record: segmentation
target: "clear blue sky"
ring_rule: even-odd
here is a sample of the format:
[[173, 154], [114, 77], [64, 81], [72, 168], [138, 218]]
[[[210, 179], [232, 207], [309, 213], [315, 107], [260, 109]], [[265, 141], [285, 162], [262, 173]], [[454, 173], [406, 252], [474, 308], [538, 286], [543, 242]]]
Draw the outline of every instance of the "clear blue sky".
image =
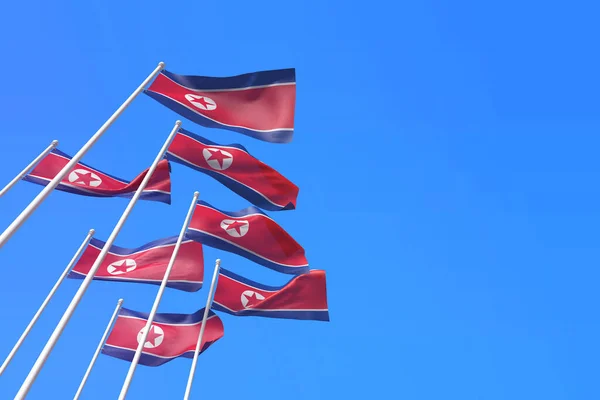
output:
[[[295, 140], [289, 145], [270, 144], [225, 131], [204, 129], [184, 120], [184, 128], [220, 143], [240, 143], [301, 187], [297, 210], [269, 213], [305, 247], [311, 267], [327, 270], [331, 323], [224, 316], [225, 337], [200, 357], [193, 398], [296, 399], [546, 399], [599, 399], [598, 370], [600, 323], [598, 312], [600, 193], [598, 186], [599, 105], [598, 8], [593, 2], [449, 1], [389, 2], [303, 1], [214, 2], [102, 1], [52, 2], [38, 1], [4, 3], [0, 19], [0, 51], [4, 74], [0, 96], [0, 125], [3, 149], [0, 184], [6, 183], [53, 139], [61, 140], [60, 149], [72, 155], [161, 60], [175, 73], [224, 76], [266, 69], [296, 67], [298, 84]], [[89, 229], [96, 228], [98, 238], [105, 241], [128, 201], [124, 199], [90, 199], [56, 191], [0, 252], [0, 358], [6, 355]], [[71, 399], [119, 296], [127, 308], [149, 312], [157, 287], [94, 282], [30, 393], [30, 399]], [[148, 167], [177, 116], [147, 97], [141, 95], [82, 161], [129, 180]], [[131, 248], [178, 232], [194, 190], [200, 190], [201, 198], [224, 210], [240, 210], [249, 204], [206, 176], [173, 164], [173, 205], [139, 202], [115, 244]], [[67, 281], [0, 382], [0, 399], [12, 399], [81, 281]], [[169, 399], [182, 397], [191, 360], [180, 359], [158, 368], [138, 367], [128, 399]], [[82, 398], [116, 399], [129, 363], [101, 355]], [[207, 270], [219, 256], [225, 268], [271, 286], [290, 279], [239, 257], [206, 248]], [[0, 201], [0, 229], [4, 228], [42, 188], [24, 181]], [[190, 313], [204, 306], [207, 287], [195, 294], [168, 290], [158, 311]]]

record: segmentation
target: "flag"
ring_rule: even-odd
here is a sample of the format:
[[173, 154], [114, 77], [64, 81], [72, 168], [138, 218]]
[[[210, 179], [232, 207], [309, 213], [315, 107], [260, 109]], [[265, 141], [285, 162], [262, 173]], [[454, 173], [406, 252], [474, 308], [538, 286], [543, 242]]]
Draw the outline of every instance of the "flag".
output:
[[[153, 241], [138, 248], [130, 249], [124, 248], [113, 245], [94, 276], [94, 280], [114, 281], [160, 285], [173, 252], [178, 236]], [[176, 289], [189, 292], [198, 291], [202, 287], [204, 271], [203, 252], [202, 245], [192, 240], [184, 240], [181, 245], [166, 286]], [[105, 244], [106, 243], [93, 237], [88, 246], [67, 277], [73, 279], [84, 279], [87, 275]]]
[[[193, 358], [202, 323], [204, 308], [192, 314], [184, 314], [156, 313], [150, 329], [138, 364], [149, 366], [159, 366], [176, 358], [180, 357]], [[148, 314], [134, 311], [122, 307], [114, 326], [102, 350], [103, 354], [128, 361], [132, 361], [148, 319]], [[200, 354], [224, 335], [224, 329], [222, 321], [214, 312], [209, 311], [204, 332]]]
[[238, 316], [258, 316], [274, 318], [308, 320], [329, 321], [326, 287], [326, 275], [324, 270], [312, 270], [307, 273], [295, 277], [284, 286], [276, 287], [268, 286], [254, 282], [225, 269], [221, 269], [214, 297], [212, 309]]
[[[119, 197], [132, 198], [148, 171], [144, 171], [131, 182], [121, 179], [100, 171], [80, 162], [65, 177], [55, 189], [86, 196], [99, 197]], [[58, 149], [54, 149], [27, 175], [22, 179], [27, 181], [45, 186], [54, 178], [72, 158]], [[170, 166], [168, 160], [161, 160], [154, 173], [140, 197], [142, 199], [161, 202], [170, 204], [171, 198]]]
[[269, 217], [256, 207], [250, 207], [238, 212], [221, 211], [202, 201], [198, 202], [185, 237], [196, 240], [208, 246], [237, 254], [266, 267], [283, 273], [294, 274], [300, 274], [308, 271], [308, 264], [304, 250], [288, 233]]
[[145, 93], [165, 106], [197, 124], [207, 127], [225, 129], [244, 134], [263, 141], [275, 143], [286, 143], [291, 141], [293, 136], [296, 90], [295, 69], [281, 69], [250, 73], [229, 77], [215, 77], [179, 75], [163, 70], [157, 77]]
[[244, 147], [238, 144], [220, 145], [187, 131], [180, 129], [170, 146], [167, 155], [168, 159], [207, 174], [253, 204], [263, 209], [274, 211], [295, 209], [298, 192], [298, 187], [272, 168], [250, 155]]

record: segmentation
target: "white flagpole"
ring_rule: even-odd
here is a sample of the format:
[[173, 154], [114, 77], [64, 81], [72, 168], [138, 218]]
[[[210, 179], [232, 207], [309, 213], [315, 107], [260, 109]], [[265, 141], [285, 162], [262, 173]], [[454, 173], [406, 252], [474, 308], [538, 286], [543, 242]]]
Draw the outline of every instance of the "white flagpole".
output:
[[180, 247], [186, 232], [196, 206], [197, 200], [199, 196], [199, 192], [196, 191], [182, 227], [171, 257], [160, 286], [143, 332], [142, 336], [139, 340], [138, 346], [135, 353], [118, 399], [121, 400], [125, 399], [138, 363], [140, 358], [157, 310], [174, 264]]
[[148, 171], [113, 230], [93, 265], [83, 281], [56, 327], [22, 385], [14, 400], [20, 400], [24, 399], [38, 375], [45, 362], [73, 314], [98, 269], [106, 256], [136, 203], [164, 155], [167, 149], [181, 125], [181, 121], [177, 121], [175, 125], [152, 164]]
[[31, 215], [48, 196], [54, 189], [92, 147], [131, 103], [144, 89], [147, 84], [164, 68], [165, 64], [161, 61], [156, 68], [113, 114], [81, 148], [53, 179], [46, 185], [33, 201], [32, 200], [21, 213], [0, 236], [0, 249]]
[[78, 400], [80, 396], [90, 374], [93, 367], [104, 344], [108, 335], [119, 312], [123, 303], [123, 299], [119, 299], [116, 307], [109, 322], [103, 335], [96, 350], [88, 367], [85, 374], [75, 395], [73, 400]]
[[197, 362], [200, 351], [204, 333], [205, 329], [205, 325], [207, 320], [210, 308], [211, 308], [214, 295], [214, 290], [215, 284], [217, 280], [220, 267], [220, 259], [217, 259], [216, 261], [208, 297], [200, 331], [194, 354], [186, 388], [184, 396], [184, 400], [188, 400], [190, 395], [196, 367]]
[[55, 148], [56, 148], [58, 144], [58, 140], [53, 140], [49, 146], [41, 153], [14, 178], [0, 191], [0, 197], [7, 193], [10, 189], [39, 163], [43, 158]]
[[94, 233], [94, 229], [91, 229], [75, 254], [53, 287], [24, 331], [0, 368], [0, 376], [4, 372], [15, 355], [39, 318], [68, 273], [87, 246]]

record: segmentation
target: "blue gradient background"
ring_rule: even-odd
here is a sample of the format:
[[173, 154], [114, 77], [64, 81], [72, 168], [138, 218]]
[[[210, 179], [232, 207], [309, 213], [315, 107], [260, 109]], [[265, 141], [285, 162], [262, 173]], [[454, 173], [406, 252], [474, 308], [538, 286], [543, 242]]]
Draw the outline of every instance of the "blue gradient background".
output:
[[[598, 380], [599, 336], [598, 293], [599, 157], [598, 5], [594, 2], [448, 1], [394, 2], [282, 1], [232, 2], [83, 1], [41, 2], [5, 2], [0, 13], [0, 57], [4, 75], [0, 95], [1, 183], [7, 182], [53, 139], [61, 140], [60, 149], [72, 155], [161, 60], [175, 73], [224, 76], [265, 69], [296, 67], [298, 84], [295, 140], [289, 145], [268, 144], [226, 131], [204, 129], [184, 120], [184, 127], [219, 143], [240, 143], [299, 185], [298, 210], [270, 214], [305, 247], [311, 266], [327, 270], [331, 323], [224, 316], [226, 336], [200, 357], [192, 398], [210, 399], [513, 399], [600, 399]], [[0, 358], [5, 356], [90, 228], [105, 241], [128, 201], [124, 199], [93, 199], [55, 192], [0, 252]], [[157, 287], [94, 282], [30, 392], [29, 399], [67, 399], [73, 396], [118, 298], [124, 296], [126, 308], [149, 312]], [[148, 166], [178, 116], [141, 95], [82, 161], [110, 173], [130, 180]], [[227, 211], [245, 208], [248, 204], [208, 177], [173, 164], [173, 205], [139, 202], [115, 244], [131, 248], [178, 232], [194, 190], [200, 190], [201, 198]], [[0, 399], [12, 399], [81, 281], [66, 281], [0, 382]], [[158, 368], [138, 367], [128, 399], [181, 399], [191, 360], [180, 359]], [[101, 355], [82, 398], [116, 399], [129, 363]], [[227, 269], [269, 285], [280, 285], [290, 279], [232, 255], [206, 248], [207, 271], [218, 256]], [[42, 188], [24, 181], [0, 200], [0, 227], [6, 227]], [[168, 290], [158, 311], [190, 313], [204, 306], [207, 290], [192, 294]]]

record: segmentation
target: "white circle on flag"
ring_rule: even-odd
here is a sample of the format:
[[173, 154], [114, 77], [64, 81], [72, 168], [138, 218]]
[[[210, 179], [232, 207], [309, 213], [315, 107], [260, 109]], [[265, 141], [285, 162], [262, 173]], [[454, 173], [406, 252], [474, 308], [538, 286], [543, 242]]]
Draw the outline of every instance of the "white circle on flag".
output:
[[101, 178], [93, 172], [83, 169], [75, 169], [69, 174], [68, 179], [70, 183], [81, 184], [85, 186], [98, 187], [102, 182]]
[[208, 97], [194, 94], [186, 94], [185, 97], [191, 104], [198, 108], [202, 110], [207, 111], [216, 110], [217, 106], [214, 100]]
[[224, 150], [213, 148], [205, 148], [202, 152], [203, 156], [208, 164], [212, 169], [219, 170], [225, 170], [231, 166], [233, 161], [233, 155], [230, 153]]
[[259, 301], [265, 299], [265, 297], [261, 294], [257, 292], [251, 290], [247, 290], [242, 293], [241, 298], [241, 302], [244, 308], [247, 308], [248, 303], [249, 303], [254, 299]]
[[107, 272], [112, 275], [121, 275], [132, 271], [136, 269], [137, 265], [134, 259], [125, 259], [121, 260], [111, 263], [107, 268]]
[[237, 238], [242, 237], [246, 235], [249, 229], [249, 222], [245, 220], [239, 220], [225, 219], [220, 223], [220, 227], [229, 235]]
[[[150, 330], [146, 338], [146, 342], [144, 344], [144, 348], [155, 348], [161, 345], [164, 339], [164, 333], [163, 329], [159, 326], [155, 325], [151, 325]], [[137, 338], [138, 345], [139, 344], [146, 329], [144, 326], [138, 333]]]

